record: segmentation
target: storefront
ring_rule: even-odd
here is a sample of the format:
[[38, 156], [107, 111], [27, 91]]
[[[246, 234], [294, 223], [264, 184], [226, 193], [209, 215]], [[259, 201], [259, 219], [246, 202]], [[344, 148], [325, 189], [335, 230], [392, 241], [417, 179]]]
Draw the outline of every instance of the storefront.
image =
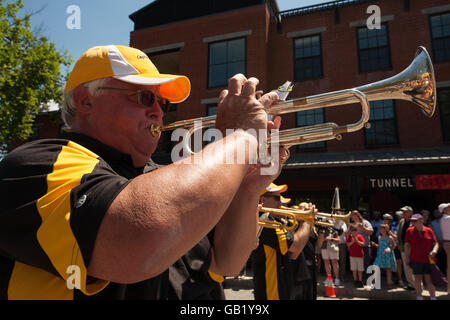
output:
[[330, 209], [335, 186], [339, 188], [341, 207], [348, 209], [363, 208], [369, 211], [379, 210], [383, 212], [396, 211], [402, 206], [409, 205], [418, 211], [425, 209], [432, 211], [442, 202], [450, 202], [450, 148], [440, 148], [428, 149], [427, 157], [423, 156], [423, 152], [411, 156], [411, 152], [399, 151], [389, 152], [389, 158], [382, 157], [385, 152], [374, 151], [370, 152], [361, 152], [355, 158], [355, 154], [347, 155], [347, 159], [343, 159], [343, 154], [300, 155], [296, 154], [286, 164], [280, 176], [275, 182], [289, 185], [286, 194], [296, 202], [305, 201], [310, 201], [316, 204], [322, 212]]

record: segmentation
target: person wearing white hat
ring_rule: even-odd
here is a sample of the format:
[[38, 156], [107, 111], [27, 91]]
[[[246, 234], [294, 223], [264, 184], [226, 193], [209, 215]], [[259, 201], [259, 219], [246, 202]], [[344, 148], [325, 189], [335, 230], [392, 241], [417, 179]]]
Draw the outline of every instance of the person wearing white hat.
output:
[[[222, 276], [238, 274], [256, 244], [256, 214], [260, 191], [278, 176], [285, 154], [281, 148], [277, 174], [261, 176], [256, 164], [258, 139], [246, 130], [264, 130], [279, 127], [281, 118], [268, 123], [265, 108], [276, 102], [278, 96], [274, 91], [257, 98], [256, 90], [259, 80], [239, 74], [229, 80], [228, 88], [220, 93], [216, 128], [224, 132], [229, 128], [235, 130], [224, 138], [225, 143], [212, 143], [193, 157], [194, 163], [185, 160], [145, 174], [143, 170], [157, 146], [160, 136], [150, 131], [153, 126], [161, 126], [164, 114], [170, 103], [180, 103], [188, 98], [191, 86], [187, 76], [161, 74], [143, 51], [126, 46], [110, 45], [90, 48], [78, 59], [67, 81], [62, 116], [67, 128], [58, 139], [38, 140], [21, 146], [7, 155], [0, 163], [0, 200], [3, 205], [0, 222], [0, 297], [6, 299], [128, 299], [164, 299], [169, 267], [200, 241], [215, 227], [214, 243], [204, 267], [213, 274]], [[226, 163], [217, 160], [232, 158], [243, 150], [243, 163]]]
[[[446, 272], [448, 281], [450, 278], [450, 203], [441, 203], [438, 207], [439, 212], [442, 214], [442, 218], [440, 220], [440, 224], [442, 236], [442, 242], [447, 258], [447, 272]], [[447, 289], [447, 291], [450, 295], [450, 280]]]

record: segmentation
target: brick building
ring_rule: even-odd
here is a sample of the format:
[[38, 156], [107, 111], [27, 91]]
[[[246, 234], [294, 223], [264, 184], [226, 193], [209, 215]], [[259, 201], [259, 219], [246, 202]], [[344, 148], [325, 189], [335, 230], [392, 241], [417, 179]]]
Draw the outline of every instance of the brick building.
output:
[[[227, 79], [237, 72], [260, 79], [260, 90], [269, 91], [292, 79], [294, 86], [289, 99], [355, 87], [391, 77], [406, 68], [412, 62], [417, 46], [425, 46], [432, 58], [436, 75], [438, 102], [436, 112], [431, 119], [426, 118], [415, 104], [401, 100], [387, 100], [371, 103], [371, 128], [344, 135], [341, 141], [330, 141], [291, 147], [291, 157], [276, 182], [289, 184], [288, 195], [298, 201], [308, 199], [319, 205], [320, 210], [329, 210], [334, 187], [340, 187], [341, 205], [348, 209], [364, 207], [370, 210], [396, 210], [402, 205], [411, 205], [416, 209], [426, 208], [432, 210], [441, 202], [450, 202], [450, 6], [447, 0], [342, 0], [280, 12], [276, 1], [250, 0], [243, 1], [197, 0], [156, 0], [129, 16], [135, 25], [130, 35], [130, 45], [146, 52], [162, 72], [185, 74], [192, 80], [192, 94], [185, 102], [173, 108], [166, 117], [165, 122], [205, 116], [216, 113], [218, 94], [226, 87]], [[284, 115], [282, 129], [325, 122], [335, 122], [339, 125], [356, 122], [361, 114], [360, 105], [351, 105], [305, 111]], [[170, 134], [165, 134], [155, 161], [167, 162], [170, 154]], [[366, 12], [370, 5], [376, 5], [381, 18], [379, 28], [368, 30], [366, 21], [375, 11]]]

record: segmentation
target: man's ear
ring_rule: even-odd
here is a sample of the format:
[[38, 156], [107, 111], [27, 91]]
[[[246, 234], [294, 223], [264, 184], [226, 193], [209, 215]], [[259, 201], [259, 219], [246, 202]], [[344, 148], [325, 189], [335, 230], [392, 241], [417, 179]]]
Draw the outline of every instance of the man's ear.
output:
[[83, 86], [79, 86], [74, 89], [74, 90], [72, 94], [73, 99], [76, 106], [77, 112], [84, 114], [90, 113], [92, 108], [92, 96], [89, 92], [88, 88]]

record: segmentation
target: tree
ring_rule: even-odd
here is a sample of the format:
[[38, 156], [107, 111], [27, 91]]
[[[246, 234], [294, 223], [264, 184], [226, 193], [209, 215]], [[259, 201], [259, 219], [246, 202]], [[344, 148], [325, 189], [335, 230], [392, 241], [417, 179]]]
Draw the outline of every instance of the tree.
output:
[[54, 44], [48, 41], [47, 37], [35, 35], [31, 30], [30, 14], [25, 14], [21, 18], [18, 13], [23, 7], [22, 0], [7, 1], [0, 0], [0, 128], [0, 153], [8, 151], [17, 144], [27, 139], [33, 132], [33, 126], [34, 120], [39, 111], [40, 106], [44, 105], [53, 100], [58, 103], [62, 102], [63, 92], [63, 85], [67, 76], [63, 76], [60, 71], [60, 65], [69, 66], [72, 61], [67, 52], [61, 53], [57, 51]]

